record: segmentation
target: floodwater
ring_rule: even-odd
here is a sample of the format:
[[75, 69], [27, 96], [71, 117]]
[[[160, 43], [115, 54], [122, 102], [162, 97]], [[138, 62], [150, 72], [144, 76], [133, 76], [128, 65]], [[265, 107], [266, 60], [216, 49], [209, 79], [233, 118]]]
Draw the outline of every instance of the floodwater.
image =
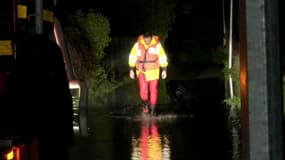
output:
[[[173, 82], [169, 83], [170, 95], [174, 105], [169, 106], [171, 110], [180, 110], [183, 112], [176, 112], [176, 114], [172, 114], [164, 112], [159, 113], [158, 111], [163, 109], [157, 106], [157, 116], [152, 117], [142, 116], [140, 112], [134, 114], [134, 116], [114, 116], [107, 107], [98, 108], [90, 106], [88, 110], [88, 125], [90, 129], [88, 137], [76, 137], [75, 141], [75, 145], [71, 150], [70, 160], [231, 160], [231, 137], [229, 133], [226, 111], [227, 110], [222, 102], [224, 98], [224, 84], [219, 78], [209, 78], [203, 80], [201, 79], [189, 82]], [[185, 115], [186, 110], [190, 111], [190, 114]]]
[[230, 160], [229, 138], [224, 119], [214, 107], [209, 106], [208, 109], [204, 107], [203, 111], [193, 116], [169, 115], [165, 114], [152, 117], [139, 115], [135, 117], [126, 117], [122, 116], [116, 117], [110, 115], [107, 109], [101, 108], [94, 108], [89, 110], [89, 137], [76, 137], [75, 141], [75, 145], [70, 151], [70, 159], [73, 160], [211, 160], [215, 159], [220, 160]]

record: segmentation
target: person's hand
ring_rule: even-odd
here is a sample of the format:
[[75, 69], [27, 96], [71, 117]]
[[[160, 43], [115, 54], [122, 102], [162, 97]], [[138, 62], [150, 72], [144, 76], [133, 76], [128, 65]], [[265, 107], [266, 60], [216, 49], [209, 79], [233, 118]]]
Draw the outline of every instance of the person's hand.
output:
[[135, 79], [135, 72], [131, 69], [129, 73], [129, 75], [131, 79]]
[[166, 79], [167, 75], [167, 71], [165, 70], [163, 70], [161, 74], [162, 79]]

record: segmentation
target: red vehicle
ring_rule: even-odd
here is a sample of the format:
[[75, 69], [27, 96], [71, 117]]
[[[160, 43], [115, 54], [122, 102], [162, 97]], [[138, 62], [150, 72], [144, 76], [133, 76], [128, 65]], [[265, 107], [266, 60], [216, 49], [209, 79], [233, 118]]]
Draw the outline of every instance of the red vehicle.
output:
[[71, 67], [64, 41], [60, 23], [54, 16], [54, 11], [55, 1], [32, 0], [12, 0], [10, 1], [0, 1], [0, 23], [1, 27], [0, 32], [0, 125], [1, 129], [0, 136], [0, 160], [35, 160], [68, 159], [68, 149], [74, 145], [73, 139], [75, 134], [82, 136], [87, 136], [87, 121], [86, 117], [87, 99], [87, 88], [84, 82], [75, 79], [71, 72]]

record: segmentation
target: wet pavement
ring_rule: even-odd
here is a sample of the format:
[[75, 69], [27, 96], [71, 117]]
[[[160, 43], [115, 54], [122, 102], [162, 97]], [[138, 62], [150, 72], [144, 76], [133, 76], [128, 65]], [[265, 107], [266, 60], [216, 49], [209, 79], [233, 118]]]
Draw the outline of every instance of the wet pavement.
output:
[[106, 108], [94, 108], [90, 107], [89, 112], [89, 127], [90, 129], [88, 137], [76, 137], [75, 141], [75, 145], [70, 152], [70, 159], [73, 160], [209, 160], [214, 159], [223, 160], [227, 160], [231, 159], [229, 155], [230, 150], [229, 147], [228, 134], [225, 126], [225, 122], [220, 113], [215, 107], [209, 106], [208, 108], [202, 107], [208, 112], [197, 112], [197, 114], [193, 116], [165, 115], [158, 115], [154, 117], [144, 116], [138, 115], [134, 117], [118, 116], [111, 116]]
[[[215, 160], [231, 160], [231, 145], [230, 141], [231, 137], [229, 133], [226, 110], [225, 105], [221, 102], [224, 98], [224, 82], [217, 78], [209, 78], [205, 79], [201, 79], [189, 82], [188, 81], [170, 82], [170, 93], [182, 93], [182, 97], [180, 94], [171, 94], [172, 103], [167, 109], [162, 106], [157, 106], [157, 116], [151, 117], [142, 116], [140, 112], [136, 112], [130, 108], [125, 107], [122, 105], [118, 105], [114, 108], [110, 107], [95, 107], [89, 106], [88, 113], [88, 125], [90, 129], [88, 137], [76, 137], [75, 142], [75, 146], [71, 149], [70, 160]], [[115, 108], [128, 114], [113, 114]], [[167, 111], [175, 111], [180, 110], [181, 112], [171, 113]]]

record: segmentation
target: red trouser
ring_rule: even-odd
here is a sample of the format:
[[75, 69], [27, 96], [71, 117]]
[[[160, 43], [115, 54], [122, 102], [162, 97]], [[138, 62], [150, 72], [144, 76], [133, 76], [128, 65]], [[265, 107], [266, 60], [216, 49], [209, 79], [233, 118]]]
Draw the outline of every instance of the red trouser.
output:
[[140, 73], [138, 77], [139, 84], [140, 96], [142, 100], [146, 102], [147, 101], [150, 103], [148, 104], [155, 106], [157, 104], [158, 94], [158, 80], [156, 80], [146, 81], [145, 76], [144, 74]]

